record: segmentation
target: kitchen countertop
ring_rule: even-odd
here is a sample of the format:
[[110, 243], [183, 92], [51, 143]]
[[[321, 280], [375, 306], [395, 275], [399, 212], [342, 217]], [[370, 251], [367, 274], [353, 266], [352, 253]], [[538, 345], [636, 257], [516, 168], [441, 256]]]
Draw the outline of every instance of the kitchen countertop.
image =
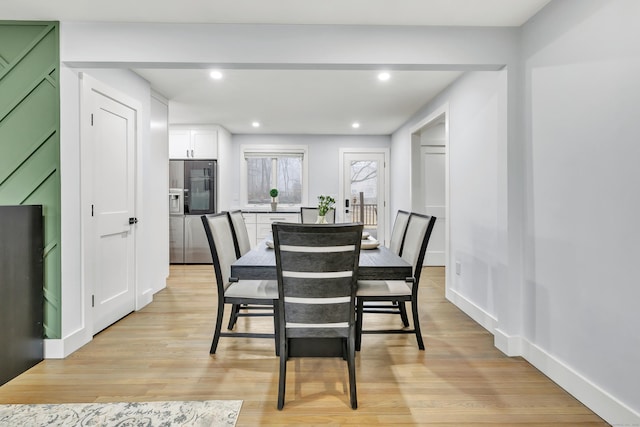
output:
[[300, 209], [279, 209], [275, 211], [260, 209], [242, 209], [243, 214], [244, 213], [258, 213], [269, 214], [290, 213], [300, 214]]

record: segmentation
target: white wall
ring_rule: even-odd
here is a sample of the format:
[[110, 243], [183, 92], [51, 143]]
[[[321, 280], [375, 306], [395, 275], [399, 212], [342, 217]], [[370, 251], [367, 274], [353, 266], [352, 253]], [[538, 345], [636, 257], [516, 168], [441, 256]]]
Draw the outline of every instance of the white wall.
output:
[[242, 135], [233, 135], [233, 149], [232, 153], [234, 184], [231, 195], [231, 205], [235, 208], [240, 208], [240, 188], [239, 184], [240, 176], [240, 145], [308, 145], [309, 163], [309, 189], [308, 200], [302, 203], [312, 206], [317, 205], [317, 196], [321, 194], [331, 195], [338, 201], [340, 164], [339, 148], [389, 148], [391, 139], [387, 136], [320, 135], [260, 135], [244, 134]]
[[150, 210], [144, 217], [147, 229], [152, 231], [153, 238], [146, 240], [146, 249], [152, 251], [144, 260], [148, 262], [140, 267], [149, 274], [150, 289], [153, 294], [166, 287], [166, 279], [169, 275], [169, 210], [167, 198], [169, 188], [168, 151], [168, 101], [162, 96], [152, 91], [150, 103], [150, 129], [149, 156], [144, 163], [143, 177], [144, 183], [143, 205]]
[[218, 211], [225, 211], [232, 210], [232, 206], [238, 206], [233, 204], [233, 199], [237, 191], [236, 187], [238, 186], [239, 175], [237, 170], [239, 162], [234, 159], [234, 152], [231, 134], [226, 129], [222, 128], [218, 132], [218, 160], [217, 164], [218, 180], [218, 191], [217, 195]]
[[[575, 377], [566, 379], [564, 386], [613, 424], [639, 425], [640, 421], [640, 332], [640, 285], [640, 230], [638, 218], [640, 211], [640, 174], [637, 169], [640, 158], [640, 28], [640, 2], [633, 0], [598, 1], [594, 0], [568, 0], [551, 4], [523, 28], [523, 55], [525, 67], [525, 99], [526, 185], [524, 189], [527, 216], [526, 231], [524, 338], [531, 344], [530, 357], [551, 359], [569, 367]], [[599, 393], [614, 397], [635, 412], [624, 419], [619, 408], [604, 399]], [[582, 387], [581, 378], [595, 385], [596, 390]]]
[[449, 255], [446, 265], [453, 267], [458, 260], [461, 264], [461, 275], [453, 274], [453, 268], [449, 268], [447, 274], [447, 297], [493, 333], [499, 326], [500, 314], [512, 310], [509, 299], [503, 297], [509, 294], [509, 287], [517, 287], [519, 283], [508, 283], [506, 272], [508, 265], [508, 248], [501, 236], [506, 235], [506, 224], [501, 221], [507, 214], [507, 170], [506, 157], [501, 153], [506, 145], [507, 117], [505, 113], [507, 78], [507, 71], [467, 72], [392, 135], [392, 195], [392, 211], [411, 208], [413, 188], [411, 192], [404, 191], [410, 184], [412, 171], [407, 168], [407, 160], [411, 155], [411, 134], [422, 121], [438, 111], [447, 110], [449, 141], [448, 152], [449, 176]]
[[[410, 178], [401, 166], [409, 154], [410, 128], [442, 105], [449, 105], [451, 157], [451, 261], [463, 260], [462, 276], [449, 275], [450, 299], [495, 334], [498, 347], [524, 357], [610, 423], [620, 425], [639, 425], [640, 337], [638, 333], [640, 290], [636, 283], [640, 275], [637, 216], [640, 209], [638, 162], [640, 155], [640, 82], [640, 31], [635, 23], [640, 15], [640, 3], [632, 0], [602, 1], [554, 1], [523, 28], [522, 64], [509, 67], [505, 94], [504, 75], [475, 72], [461, 78], [392, 136], [393, 209], [410, 207], [410, 198], [403, 190]], [[521, 258], [526, 281], [518, 282], [519, 233], [525, 236]], [[512, 117], [513, 109], [523, 111], [522, 119]], [[518, 109], [519, 94], [525, 103]]]

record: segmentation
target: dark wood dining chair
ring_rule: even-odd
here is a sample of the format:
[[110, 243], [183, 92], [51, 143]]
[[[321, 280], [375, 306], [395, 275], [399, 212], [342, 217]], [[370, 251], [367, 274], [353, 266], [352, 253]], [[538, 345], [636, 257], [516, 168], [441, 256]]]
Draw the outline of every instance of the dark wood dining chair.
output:
[[[277, 282], [273, 280], [239, 280], [230, 276], [231, 265], [237, 258], [233, 237], [232, 227], [226, 211], [221, 213], [201, 216], [213, 260], [218, 298], [218, 303], [215, 330], [210, 353], [215, 354], [220, 337], [276, 338], [276, 354], [278, 350], [277, 341], [278, 331], [277, 301], [278, 299]], [[225, 304], [236, 305], [247, 304], [255, 304], [271, 306], [274, 311], [270, 314], [260, 314], [272, 317], [274, 322], [274, 334], [246, 332], [221, 332]]]
[[[235, 251], [238, 258], [245, 254], [251, 250], [251, 244], [247, 228], [241, 210], [234, 210], [227, 212], [232, 228]], [[240, 317], [269, 316], [273, 315], [273, 307], [271, 304], [267, 305], [241, 304], [232, 304], [227, 330], [233, 330], [239, 316]]]
[[[412, 265], [413, 276], [402, 280], [386, 280], [358, 281], [357, 302], [357, 336], [356, 349], [360, 350], [361, 346], [362, 334], [368, 334], [411, 333], [415, 334], [419, 349], [424, 351], [424, 344], [420, 329], [418, 299], [418, 291], [421, 272], [427, 246], [437, 217], [413, 213], [411, 213], [408, 223], [401, 257]], [[405, 329], [363, 330], [363, 319], [365, 311], [365, 303], [372, 301], [377, 302], [385, 301], [403, 303], [410, 302], [413, 322], [413, 329]]]
[[362, 228], [362, 224], [349, 224], [329, 225], [276, 223], [272, 225], [273, 232], [279, 295], [279, 337], [280, 367], [278, 397], [278, 409], [283, 409], [285, 400], [286, 369], [290, 346], [290, 340], [301, 338], [338, 338], [344, 341], [342, 358], [347, 360], [351, 408], [357, 409], [355, 359], [355, 298]]
[[[301, 219], [301, 223], [306, 224], [312, 224], [317, 222], [319, 211], [318, 207], [300, 207]], [[329, 209], [325, 215], [325, 219], [328, 224], [335, 224], [335, 209]]]

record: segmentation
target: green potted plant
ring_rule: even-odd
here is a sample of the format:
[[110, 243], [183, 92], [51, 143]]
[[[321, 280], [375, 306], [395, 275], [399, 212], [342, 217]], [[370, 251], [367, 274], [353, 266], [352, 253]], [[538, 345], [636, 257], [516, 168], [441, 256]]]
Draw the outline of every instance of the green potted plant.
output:
[[331, 196], [319, 195], [318, 198], [318, 216], [317, 223], [327, 223], [325, 216], [329, 210], [334, 208], [335, 203], [335, 199]]
[[271, 203], [271, 207], [272, 211], [276, 211], [277, 207], [277, 197], [279, 193], [277, 189], [276, 188], [272, 188], [269, 192], [269, 196], [270, 195], [272, 199]]

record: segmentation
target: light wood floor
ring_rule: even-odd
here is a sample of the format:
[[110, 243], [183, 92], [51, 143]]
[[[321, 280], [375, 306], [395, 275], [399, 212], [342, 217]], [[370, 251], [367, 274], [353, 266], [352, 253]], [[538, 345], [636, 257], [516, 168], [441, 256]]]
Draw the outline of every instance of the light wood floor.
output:
[[[0, 403], [35, 403], [239, 399], [244, 401], [238, 421], [239, 426], [272, 425], [472, 425], [535, 425], [562, 426], [608, 425], [591, 411], [521, 358], [509, 358], [494, 348], [492, 336], [444, 298], [444, 271], [440, 268], [425, 268], [421, 282], [421, 321], [427, 351], [418, 351], [413, 335], [365, 335], [357, 361], [358, 410], [349, 409], [347, 366], [341, 359], [295, 358], [289, 362], [286, 402], [283, 412], [276, 409], [278, 365], [272, 340], [222, 338], [216, 355], [209, 355], [216, 305], [212, 266], [172, 266], [167, 288], [155, 295], [154, 302], [141, 311], [132, 314], [96, 336], [93, 341], [63, 360], [46, 360], [0, 388]], [[267, 318], [242, 318], [238, 327], [268, 330], [271, 326]], [[398, 323], [396, 316], [369, 314], [364, 325]]]

